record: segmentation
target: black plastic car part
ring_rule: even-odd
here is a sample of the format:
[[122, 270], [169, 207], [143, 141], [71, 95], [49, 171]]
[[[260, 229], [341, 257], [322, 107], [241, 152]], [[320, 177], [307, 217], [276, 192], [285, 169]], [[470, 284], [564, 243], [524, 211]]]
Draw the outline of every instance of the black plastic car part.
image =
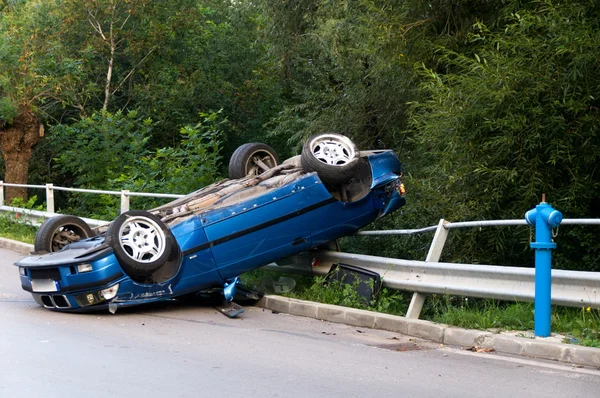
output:
[[343, 284], [347, 284], [355, 287], [357, 293], [364, 301], [364, 303], [368, 305], [372, 300], [376, 298], [381, 288], [382, 283], [380, 275], [376, 272], [351, 265], [345, 264], [334, 264], [325, 278], [326, 282], [337, 281]]

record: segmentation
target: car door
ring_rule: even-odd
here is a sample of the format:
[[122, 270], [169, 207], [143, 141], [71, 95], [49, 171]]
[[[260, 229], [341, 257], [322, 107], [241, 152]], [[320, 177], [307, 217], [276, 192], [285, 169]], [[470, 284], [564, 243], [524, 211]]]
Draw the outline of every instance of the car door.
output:
[[205, 232], [212, 246], [213, 255], [217, 264], [217, 268], [223, 278], [228, 279], [250, 270], [281, 258], [307, 249], [311, 247], [310, 228], [311, 219], [310, 214], [313, 209], [332, 199], [318, 179], [313, 174], [277, 189], [268, 191], [264, 194], [249, 201], [223, 209], [218, 214], [214, 213], [205, 220]]

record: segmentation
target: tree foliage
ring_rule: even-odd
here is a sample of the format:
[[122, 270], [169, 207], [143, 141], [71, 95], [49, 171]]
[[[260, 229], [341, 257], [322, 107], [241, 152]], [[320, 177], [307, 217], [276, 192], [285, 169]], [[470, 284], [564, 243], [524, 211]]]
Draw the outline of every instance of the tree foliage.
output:
[[[60, 154], [55, 159], [55, 167], [61, 175], [72, 176], [69, 185], [83, 188], [119, 191], [125, 189], [135, 192], [182, 193], [191, 192], [211, 183], [219, 177], [221, 155], [222, 129], [227, 123], [217, 113], [201, 114], [198, 124], [181, 127], [180, 133], [182, 138], [178, 146], [152, 149], [148, 146], [154, 124], [150, 119], [141, 117], [137, 111], [131, 111], [125, 114], [120, 111], [114, 114], [107, 112], [99, 112], [71, 124], [54, 126], [49, 137], [52, 152]], [[75, 213], [111, 218], [118, 209], [119, 197], [88, 195], [71, 195], [64, 201]], [[136, 199], [138, 207], [146, 208], [156, 205], [157, 201]]]
[[452, 205], [445, 208], [445, 216], [454, 219], [480, 219], [521, 218], [524, 212], [540, 201], [543, 192], [569, 218], [598, 216], [598, 199], [600, 192], [600, 171], [595, 165], [600, 161], [600, 121], [598, 93], [600, 86], [600, 72], [597, 53], [600, 43], [598, 15], [584, 3], [542, 1], [506, 15], [494, 30], [481, 23], [475, 24], [469, 36], [470, 51], [461, 53], [442, 47], [437, 48], [439, 62], [444, 68], [443, 74], [421, 66], [422, 90], [428, 94], [427, 100], [413, 103], [412, 126], [416, 143], [427, 150], [423, 153], [423, 171], [435, 184], [438, 194], [452, 199]]

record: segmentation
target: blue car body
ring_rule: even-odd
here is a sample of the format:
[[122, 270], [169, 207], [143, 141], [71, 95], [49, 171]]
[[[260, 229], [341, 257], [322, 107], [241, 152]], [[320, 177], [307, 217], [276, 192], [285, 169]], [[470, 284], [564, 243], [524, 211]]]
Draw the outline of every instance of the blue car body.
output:
[[[405, 201], [400, 182], [401, 164], [393, 151], [361, 152], [364, 169], [362, 180], [352, 200], [343, 200], [324, 185], [317, 174], [289, 166], [286, 175], [275, 176], [256, 185], [254, 193], [247, 188], [249, 178], [218, 183], [156, 209], [159, 214], [166, 209], [173, 215], [163, 217], [178, 245], [165, 270], [158, 271], [150, 283], [132, 278], [123, 270], [106, 236], [102, 234], [70, 244], [59, 252], [29, 256], [19, 261], [22, 288], [31, 293], [36, 301], [46, 308], [63, 311], [73, 311], [108, 308], [114, 311], [117, 307], [134, 305], [172, 298], [216, 287], [221, 288], [241, 274], [269, 263], [323, 244], [340, 237], [354, 233], [378, 218], [401, 207]], [[219, 186], [234, 187], [234, 183], [245, 187], [204, 208], [177, 217], [176, 209], [206, 196], [206, 192], [218, 192]], [[91, 270], [81, 273], [77, 267], [82, 264], [91, 265]]]

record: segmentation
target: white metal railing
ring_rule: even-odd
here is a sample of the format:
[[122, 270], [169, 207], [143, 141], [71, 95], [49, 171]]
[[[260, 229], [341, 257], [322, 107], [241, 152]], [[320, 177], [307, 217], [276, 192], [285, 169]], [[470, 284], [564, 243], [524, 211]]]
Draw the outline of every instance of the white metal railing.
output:
[[15, 187], [41, 189], [45, 189], [46, 197], [46, 203], [47, 213], [55, 213], [54, 198], [54, 191], [60, 191], [75, 192], [93, 194], [98, 194], [115, 195], [121, 197], [120, 206], [120, 212], [122, 213], [129, 210], [130, 206], [130, 197], [136, 196], [141, 197], [168, 198], [176, 199], [184, 196], [185, 195], [173, 194], [147, 193], [137, 192], [132, 192], [128, 190], [115, 191], [107, 190], [100, 190], [73, 188], [54, 186], [51, 182], [44, 185], [35, 185], [19, 184], [5, 183], [0, 180], [0, 206], [4, 206], [4, 187]]
[[[58, 215], [58, 213], [52, 213], [43, 211], [6, 206], [0, 206], [0, 211], [18, 214], [21, 220], [35, 226], [39, 226], [44, 221], [49, 218]], [[99, 227], [103, 225], [109, 224], [109, 221], [80, 217], [83, 220], [92, 228]]]

